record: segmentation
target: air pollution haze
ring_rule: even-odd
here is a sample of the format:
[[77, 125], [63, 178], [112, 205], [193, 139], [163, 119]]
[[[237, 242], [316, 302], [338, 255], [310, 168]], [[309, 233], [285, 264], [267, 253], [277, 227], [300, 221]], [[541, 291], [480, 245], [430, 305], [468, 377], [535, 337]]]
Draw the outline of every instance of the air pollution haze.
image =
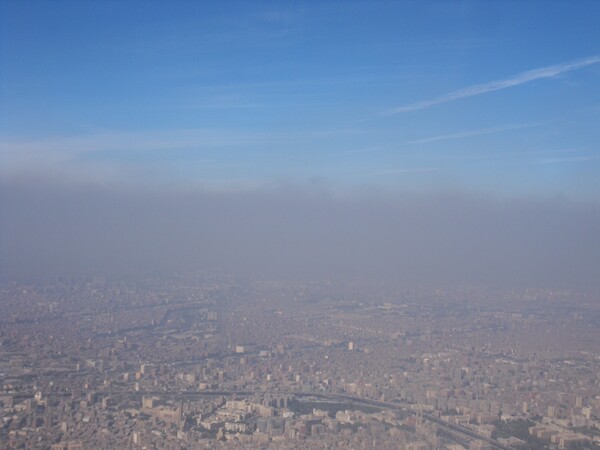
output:
[[3, 182], [1, 186], [0, 249], [1, 272], [6, 277], [51, 276], [67, 275], [167, 273], [200, 269], [219, 270], [247, 277], [298, 279], [373, 279], [396, 283], [454, 284], [477, 283], [517, 286], [600, 287], [600, 205], [557, 198], [509, 199], [491, 195], [459, 193], [416, 193], [357, 188], [343, 193], [318, 185], [292, 185], [237, 189], [139, 189], [52, 181], [30, 177], [16, 182]]

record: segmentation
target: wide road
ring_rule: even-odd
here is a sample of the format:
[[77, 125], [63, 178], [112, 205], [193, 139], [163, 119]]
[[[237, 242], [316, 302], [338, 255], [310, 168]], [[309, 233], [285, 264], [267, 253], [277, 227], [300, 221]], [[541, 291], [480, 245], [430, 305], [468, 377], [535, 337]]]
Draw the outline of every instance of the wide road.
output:
[[[400, 411], [406, 414], [416, 414], [419, 412], [414, 405], [404, 403], [381, 401], [348, 395], [342, 394], [333, 394], [318, 392], [277, 391], [269, 393], [274, 397], [279, 395], [284, 396], [305, 397], [303, 398], [311, 397], [328, 400], [342, 401], [369, 406], [373, 406]], [[134, 391], [112, 390], [101, 390], [96, 392], [96, 395], [131, 395], [136, 396], [151, 395], [196, 397], [207, 396], [215, 396], [219, 395], [226, 396], [233, 395], [242, 396], [248, 396], [265, 394], [268, 392], [260, 391], [210, 390], [189, 392], [176, 390], [164, 391]], [[496, 440], [482, 435], [471, 429], [455, 424], [450, 423], [434, 415], [424, 412], [420, 412], [423, 418], [435, 423], [440, 426], [457, 433], [486, 442], [495, 448], [503, 450], [515, 450], [511, 447], [507, 446]], [[17, 397], [32, 397], [34, 394], [21, 394]], [[71, 394], [66, 393], [59, 396], [66, 396]]]
[[[377, 406], [413, 414], [417, 413], [416, 408], [409, 404], [401, 404], [393, 402], [380, 401], [362, 398], [348, 395], [338, 394], [332, 394], [296, 393], [295, 396], [300, 397], [312, 397], [350, 401], [355, 403], [373, 406]], [[484, 441], [496, 448], [504, 450], [514, 450], [513, 448], [505, 445], [494, 439], [486, 437], [468, 428], [458, 425], [450, 423], [434, 415], [422, 412], [422, 417], [443, 427], [470, 437]]]

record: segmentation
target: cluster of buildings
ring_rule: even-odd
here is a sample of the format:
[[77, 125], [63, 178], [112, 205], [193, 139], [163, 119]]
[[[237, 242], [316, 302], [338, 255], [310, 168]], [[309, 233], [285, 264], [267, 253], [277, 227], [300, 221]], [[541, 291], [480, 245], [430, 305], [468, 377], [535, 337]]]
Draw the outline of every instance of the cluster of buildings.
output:
[[392, 289], [376, 285], [321, 283], [243, 283], [227, 277], [204, 275], [163, 280], [69, 280], [40, 284], [9, 283], [0, 288], [0, 448], [57, 449], [336, 448], [472, 449], [503, 448], [600, 448], [600, 305], [595, 294], [538, 290], [494, 290], [477, 287]]

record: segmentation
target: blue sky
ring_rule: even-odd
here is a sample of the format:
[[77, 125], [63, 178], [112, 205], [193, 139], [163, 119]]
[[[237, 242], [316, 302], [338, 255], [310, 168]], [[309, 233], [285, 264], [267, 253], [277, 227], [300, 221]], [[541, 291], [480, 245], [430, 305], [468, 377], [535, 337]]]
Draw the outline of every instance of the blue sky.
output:
[[339, 187], [374, 186], [413, 191], [454, 189], [514, 196], [561, 196], [597, 201], [600, 191], [600, 2], [519, 2], [104, 2], [25, 2], [8, 0], [0, 4], [0, 176], [11, 179], [38, 176], [111, 184], [198, 186], [253, 186], [267, 184], [320, 182]]

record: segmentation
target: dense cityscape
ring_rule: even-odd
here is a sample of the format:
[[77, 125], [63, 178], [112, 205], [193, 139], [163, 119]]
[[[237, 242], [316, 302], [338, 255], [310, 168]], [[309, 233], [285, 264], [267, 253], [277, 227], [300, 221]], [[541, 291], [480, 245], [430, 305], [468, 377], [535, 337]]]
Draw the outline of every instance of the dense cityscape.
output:
[[112, 279], [99, 277], [35, 283], [4, 283], [0, 295], [0, 441], [4, 449], [69, 449], [331, 448], [476, 449], [600, 448], [600, 311], [595, 293], [531, 289], [507, 290], [470, 286], [448, 289], [424, 287], [405, 289], [375, 283], [305, 282], [255, 282], [204, 273], [168, 278]]

